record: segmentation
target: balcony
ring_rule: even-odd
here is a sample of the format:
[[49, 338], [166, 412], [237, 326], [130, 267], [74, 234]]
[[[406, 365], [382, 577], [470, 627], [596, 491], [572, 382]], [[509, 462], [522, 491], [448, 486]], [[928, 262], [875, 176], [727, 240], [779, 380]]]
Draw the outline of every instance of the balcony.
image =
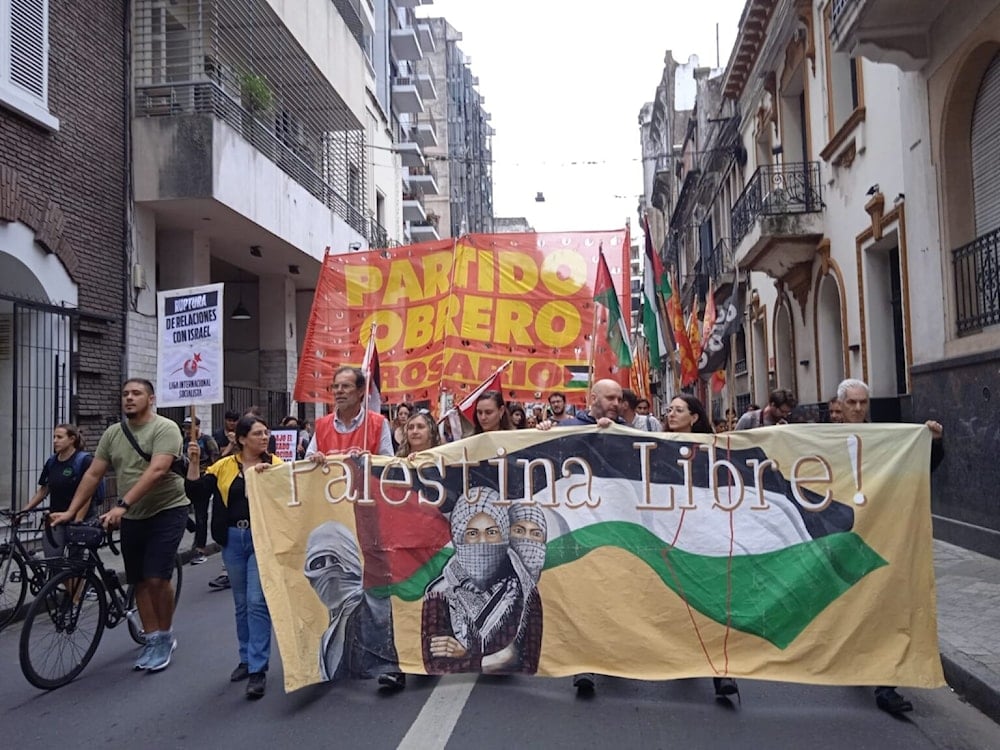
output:
[[437, 99], [437, 93], [431, 75], [424, 73], [418, 73], [416, 76], [416, 82], [419, 94], [425, 102]]
[[783, 278], [790, 269], [800, 263], [812, 260], [818, 242], [823, 235], [822, 216], [823, 205], [819, 162], [762, 166], [756, 171], [733, 207], [731, 215], [731, 228], [734, 263], [738, 267], [765, 272], [778, 279]]
[[416, 79], [411, 77], [395, 77], [391, 87], [391, 101], [393, 109], [399, 113], [408, 113], [412, 114], [424, 112], [423, 102], [418, 88]]
[[440, 239], [437, 228], [434, 223], [427, 219], [410, 223], [410, 231], [411, 239], [415, 242], [420, 242], [431, 241]]
[[428, 168], [411, 168], [409, 171], [409, 177], [408, 182], [411, 190], [418, 191], [424, 195], [439, 195], [439, 189], [435, 179]]
[[1000, 324], [1000, 247], [1000, 228], [952, 251], [953, 274], [955, 287], [957, 333], [961, 336], [978, 332], [986, 327]]
[[403, 141], [396, 144], [396, 152], [400, 154], [402, 167], [414, 167], [421, 168], [426, 167], [426, 160], [418, 143], [410, 141]]
[[437, 130], [435, 121], [430, 115], [425, 113], [420, 115], [416, 124], [411, 131], [411, 137], [423, 148], [438, 146]]
[[393, 55], [397, 60], [414, 61], [420, 60], [423, 56], [423, 51], [418, 36], [417, 29], [412, 26], [407, 27], [397, 28], [390, 30], [390, 45]]
[[436, 48], [430, 24], [423, 23], [416, 26], [419, 42], [425, 53], [431, 53], [436, 51]]
[[736, 269], [732, 245], [728, 238], [722, 238], [716, 243], [708, 262], [708, 270], [709, 278], [714, 282], [716, 290], [725, 284], [731, 284], [734, 280], [733, 273]]
[[426, 221], [426, 215], [424, 207], [418, 195], [403, 193], [402, 200], [403, 220], [407, 222], [422, 222]]
[[[343, 220], [362, 238], [366, 232], [364, 168], [367, 158], [364, 127], [335, 88], [315, 66], [265, 0], [178, 0], [168, 6], [155, 0], [136, 0], [134, 7], [134, 83], [136, 152], [134, 170], [137, 200], [148, 203], [181, 200], [203, 201], [206, 214], [211, 213], [209, 202], [222, 204], [295, 243], [298, 230], [283, 231], [296, 223], [262, 208], [289, 199], [288, 191], [301, 191], [304, 199], [311, 197]], [[361, 60], [361, 48], [350, 51]]]
[[918, 71], [929, 59], [931, 30], [935, 21], [948, 4], [937, 0], [834, 0], [831, 15], [831, 38], [835, 50], [853, 56], [863, 56], [875, 62], [893, 64], [903, 70]]

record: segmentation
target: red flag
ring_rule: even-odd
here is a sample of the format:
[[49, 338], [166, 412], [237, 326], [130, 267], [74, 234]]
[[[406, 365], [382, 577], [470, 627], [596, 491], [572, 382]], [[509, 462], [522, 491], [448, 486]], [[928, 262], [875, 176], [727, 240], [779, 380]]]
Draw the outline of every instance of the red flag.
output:
[[717, 315], [716, 307], [714, 297], [713, 281], [710, 279], [704, 314], [701, 341], [706, 342], [709, 338], [716, 321]]
[[716, 370], [711, 377], [711, 389], [713, 393], [720, 393], [726, 385], [726, 374], [725, 370]]
[[361, 367], [366, 379], [367, 385], [364, 409], [380, 413], [382, 402], [380, 391], [381, 387], [380, 367], [375, 337], [375, 326], [373, 325], [370, 337], [366, 348]]
[[[693, 354], [692, 346], [688, 335], [679, 301], [678, 294], [672, 294], [667, 301], [668, 315], [680, 358], [680, 372], [681, 386], [685, 387], [696, 380], [698, 375], [697, 359]], [[677, 289], [676, 282], [672, 286]]]
[[501, 375], [504, 370], [510, 363], [509, 361], [503, 364], [488, 378], [475, 389], [471, 394], [458, 404], [457, 409], [470, 423], [474, 423], [475, 406], [480, 396], [485, 392], [491, 390], [502, 391]]

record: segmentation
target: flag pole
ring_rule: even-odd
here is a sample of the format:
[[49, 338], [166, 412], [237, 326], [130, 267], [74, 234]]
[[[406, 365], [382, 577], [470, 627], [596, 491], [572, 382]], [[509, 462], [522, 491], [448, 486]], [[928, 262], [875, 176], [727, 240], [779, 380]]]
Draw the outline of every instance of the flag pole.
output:
[[368, 424], [367, 413], [370, 402], [371, 386], [370, 379], [372, 375], [371, 370], [371, 358], [367, 356], [367, 350], [374, 345], [377, 323], [373, 320], [371, 325], [369, 342], [366, 347], [366, 357], [368, 360], [368, 366], [369, 372], [365, 373], [365, 390], [362, 403], [363, 435], [362, 449], [368, 445]]
[[[588, 361], [588, 392], [593, 386], [595, 371], [597, 339], [598, 324], [602, 306], [598, 302], [594, 301], [593, 306], [594, 311], [592, 328], [591, 343]], [[599, 243], [599, 257], [603, 260], [603, 243]], [[597, 282], [595, 280], [595, 287]]]

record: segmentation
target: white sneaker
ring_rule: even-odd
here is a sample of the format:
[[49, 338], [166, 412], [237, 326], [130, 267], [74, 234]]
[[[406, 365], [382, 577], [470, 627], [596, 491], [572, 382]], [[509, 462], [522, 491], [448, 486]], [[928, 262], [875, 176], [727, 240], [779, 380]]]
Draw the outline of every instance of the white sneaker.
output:
[[156, 672], [165, 669], [169, 664], [171, 660], [171, 656], [177, 645], [177, 640], [170, 634], [160, 635], [160, 638], [154, 643], [151, 659], [147, 662], [146, 669], [150, 672]]

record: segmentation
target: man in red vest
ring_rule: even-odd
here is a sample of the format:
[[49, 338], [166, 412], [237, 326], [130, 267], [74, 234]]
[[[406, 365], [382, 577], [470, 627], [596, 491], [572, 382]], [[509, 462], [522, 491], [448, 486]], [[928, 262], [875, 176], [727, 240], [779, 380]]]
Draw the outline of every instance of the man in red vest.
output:
[[391, 429], [387, 420], [379, 413], [363, 409], [366, 380], [363, 372], [357, 368], [342, 366], [335, 373], [332, 389], [334, 394], [335, 411], [316, 420], [314, 433], [306, 451], [306, 458], [321, 464], [327, 454], [343, 454], [352, 451], [364, 451], [377, 455], [392, 456]]
[[[378, 455], [393, 456], [390, 424], [381, 414], [363, 408], [366, 385], [366, 378], [361, 369], [342, 365], [335, 373], [332, 389], [335, 401], [334, 413], [316, 419], [314, 433], [306, 451], [306, 459], [322, 464], [328, 454], [344, 454], [357, 450]], [[369, 605], [374, 606], [373, 615], [374, 630], [383, 631], [391, 644], [392, 636], [391, 610], [388, 600], [368, 599]], [[378, 675], [378, 685], [395, 691], [405, 687], [405, 674], [397, 671], [387, 671]]]

